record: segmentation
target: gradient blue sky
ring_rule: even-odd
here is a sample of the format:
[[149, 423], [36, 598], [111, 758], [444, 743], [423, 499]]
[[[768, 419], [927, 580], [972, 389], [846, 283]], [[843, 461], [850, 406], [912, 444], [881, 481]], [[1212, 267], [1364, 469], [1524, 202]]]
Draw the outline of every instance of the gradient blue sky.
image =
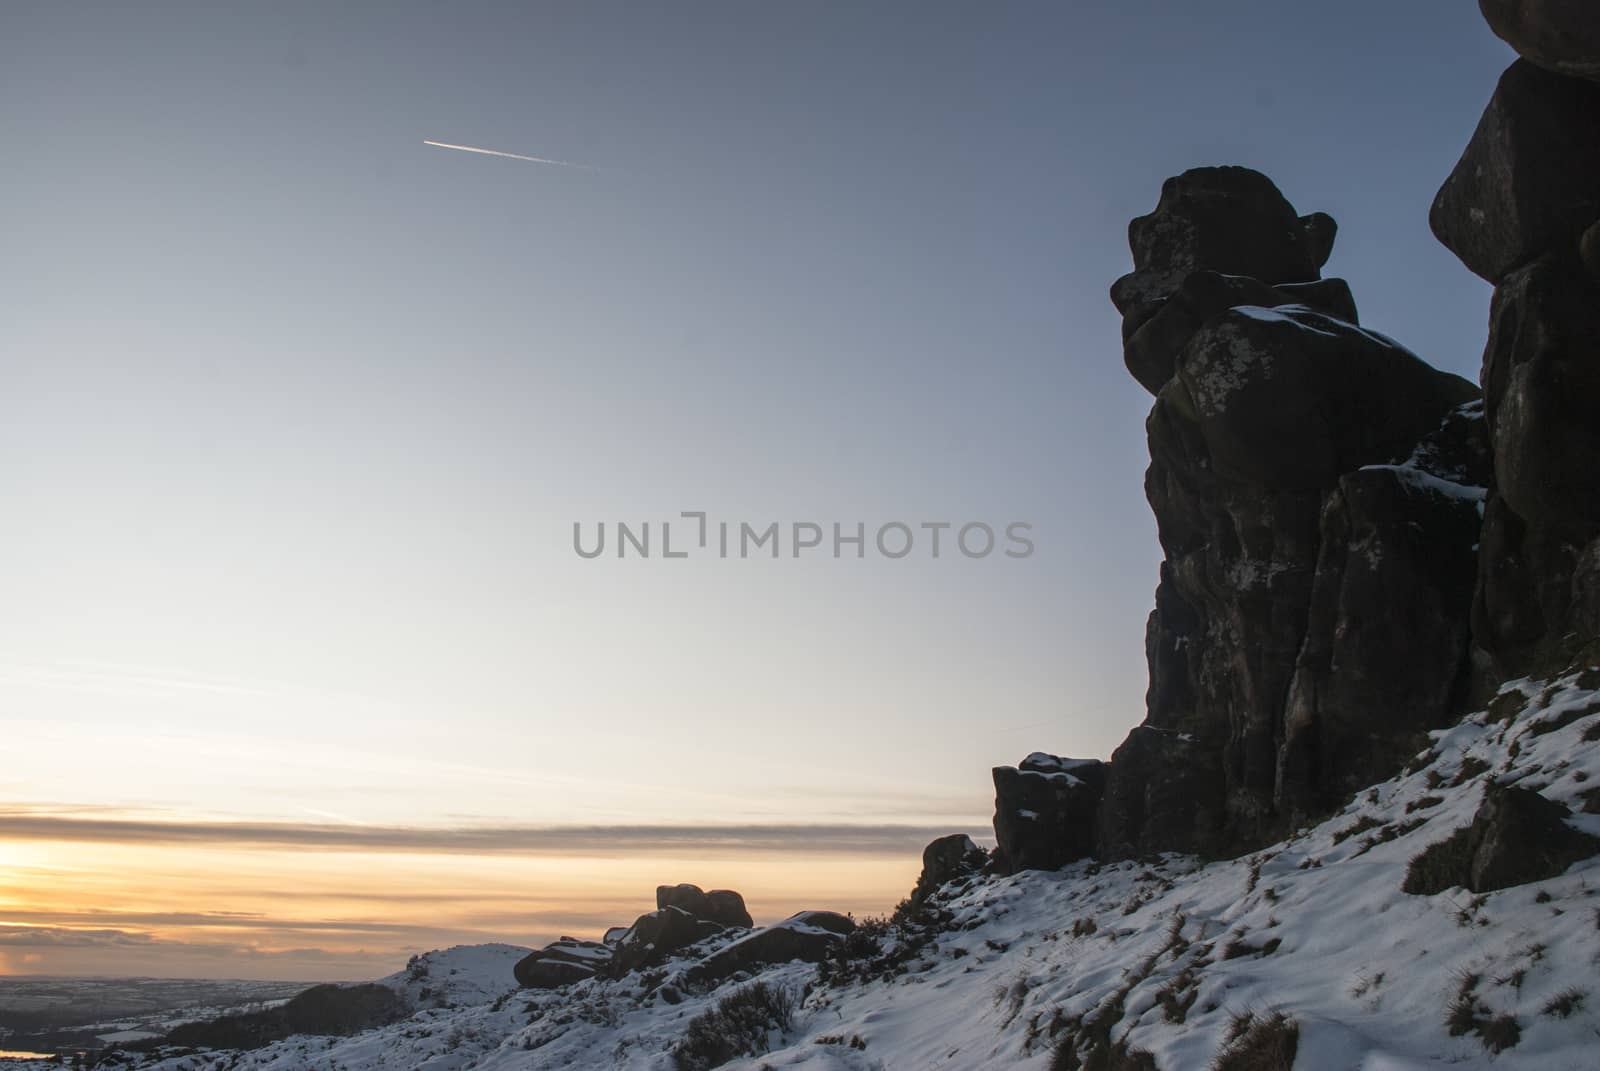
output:
[[[1442, 367], [1476, 379], [1488, 292], [1428, 235], [1425, 212], [1510, 56], [1467, 3], [702, 4], [8, 4], [0, 9], [0, 235], [0, 489], [11, 521], [0, 567], [0, 712], [9, 746], [0, 799], [14, 813], [419, 826], [769, 822], [983, 826], [991, 808], [987, 768], [1037, 749], [1103, 757], [1143, 715], [1143, 634], [1160, 556], [1141, 486], [1147, 397], [1124, 371], [1108, 284], [1127, 269], [1126, 221], [1151, 209], [1163, 178], [1193, 165], [1241, 162], [1269, 173], [1301, 211], [1330, 211], [1342, 226], [1328, 272], [1350, 279], [1365, 321]], [[660, 520], [690, 508], [737, 520], [1033, 522], [1037, 552], [1030, 560], [582, 561], [571, 550], [572, 522]], [[597, 170], [568, 169], [428, 148], [424, 138], [577, 161]], [[870, 907], [890, 894], [839, 869], [838, 894]], [[890, 880], [901, 893], [916, 875], [913, 836]]]

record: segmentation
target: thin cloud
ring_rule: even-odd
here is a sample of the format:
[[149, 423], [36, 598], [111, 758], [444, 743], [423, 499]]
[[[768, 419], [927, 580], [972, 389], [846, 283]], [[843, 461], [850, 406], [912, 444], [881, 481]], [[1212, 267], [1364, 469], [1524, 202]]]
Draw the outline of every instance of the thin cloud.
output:
[[957, 831], [982, 839], [989, 830], [893, 824], [610, 825], [414, 827], [271, 822], [179, 821], [45, 814], [28, 807], [0, 807], [0, 840], [162, 844], [200, 844], [338, 851], [417, 852], [444, 854], [633, 854], [665, 850], [687, 850], [704, 853], [776, 853], [885, 854], [917, 852], [933, 837]]
[[435, 141], [425, 139], [422, 144], [434, 147], [524, 161], [590, 171], [598, 171], [599, 169], [590, 165], [555, 159], [514, 153], [479, 147]]

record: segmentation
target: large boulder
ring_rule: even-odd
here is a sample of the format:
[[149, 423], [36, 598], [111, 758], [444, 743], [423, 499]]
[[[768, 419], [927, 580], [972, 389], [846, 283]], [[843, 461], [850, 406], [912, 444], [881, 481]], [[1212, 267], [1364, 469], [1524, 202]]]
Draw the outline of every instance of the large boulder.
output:
[[558, 941], [531, 953], [516, 964], [513, 970], [517, 983], [526, 988], [557, 988], [593, 977], [608, 967], [613, 957], [613, 948], [605, 943], [562, 937]]
[[1515, 49], [1520, 55], [1546, 69], [1560, 74], [1600, 80], [1600, 23], [1592, 0], [1479, 0], [1480, 9], [1495, 34]]
[[1494, 457], [1497, 489], [1517, 515], [1534, 524], [1583, 523], [1600, 524], [1600, 308], [1600, 288], [1570, 253], [1551, 253], [1510, 274], [1494, 294], [1482, 372], [1489, 424], [1496, 446]]
[[1300, 304], [1353, 324], [1357, 322], [1357, 310], [1348, 285], [1340, 278], [1272, 287], [1246, 276], [1227, 275], [1207, 270], [1190, 273], [1168, 299], [1146, 320], [1136, 327], [1124, 343], [1124, 362], [1135, 379], [1153, 394], [1158, 394], [1175, 373], [1178, 354], [1204, 323], [1229, 309], [1241, 306], [1275, 307]]
[[[1187, 343], [1146, 424], [1152, 460], [1145, 483], [1166, 560], [1146, 644], [1151, 670], [1147, 725], [1188, 736], [1197, 748], [1221, 757], [1198, 768], [1220, 772], [1224, 784], [1205, 789], [1171, 772], [1118, 789], [1118, 813], [1144, 816], [1139, 829], [1109, 830], [1109, 842], [1163, 850], [1189, 847], [1184, 831], [1206, 808], [1161, 817], [1166, 784], [1181, 783], [1207, 801], [1223, 795], [1226, 821], [1216, 849], [1259, 841], [1281, 827], [1279, 783], [1285, 740], [1285, 704], [1311, 623], [1311, 605], [1324, 549], [1324, 515], [1343, 478], [1366, 466], [1404, 462], [1451, 412], [1478, 396], [1468, 381], [1439, 372], [1385, 337], [1303, 307], [1235, 307], [1209, 319]], [[1375, 587], [1368, 604], [1332, 597], [1329, 635], [1356, 630], [1355, 647], [1387, 662], [1392, 654], [1362, 637], [1376, 615], [1405, 615], [1400, 588]], [[1446, 520], [1427, 497], [1402, 494], [1388, 500], [1396, 532], [1417, 526], [1419, 542], [1452, 541], [1465, 556], [1476, 537]], [[1393, 771], [1364, 764], [1335, 776], [1303, 771], [1316, 784], [1380, 778]], [[1112, 781], [1142, 776], [1143, 766], [1113, 755]], [[1416, 714], [1431, 725], [1447, 715], [1449, 693]], [[1440, 656], [1454, 666], [1465, 652], [1464, 626], [1451, 631], [1461, 649]], [[1410, 734], [1397, 724], [1385, 746], [1403, 752]], [[1140, 740], [1127, 759], [1146, 754], [1154, 743]], [[1362, 665], [1341, 668], [1361, 675]]]
[[989, 862], [989, 855], [966, 834], [953, 834], [938, 838], [928, 844], [923, 851], [921, 872], [909, 898], [913, 908], [924, 904], [943, 886], [962, 877], [978, 872]]
[[1474, 635], [1503, 677], [1555, 666], [1599, 632], [1600, 595], [1589, 567], [1600, 547], [1600, 423], [1593, 414], [1600, 411], [1600, 284], [1572, 251], [1553, 251], [1510, 273], [1495, 292], [1482, 372], [1487, 416], [1493, 444], [1495, 485], [1486, 509], [1474, 612]]
[[1566, 821], [1571, 815], [1569, 808], [1532, 790], [1491, 785], [1471, 827], [1476, 841], [1470, 867], [1468, 887], [1476, 892], [1485, 892], [1558, 876], [1574, 863], [1600, 853], [1600, 840], [1571, 827]]
[[[1469, 624], [1481, 505], [1485, 495], [1481, 450], [1471, 450], [1479, 471], [1443, 477], [1418, 464], [1369, 466], [1343, 476], [1322, 511], [1319, 550], [1306, 629], [1286, 703], [1274, 802], [1292, 824], [1330, 810], [1385, 771], [1398, 767], [1422, 745], [1424, 732], [1448, 724], [1470, 679]], [[1454, 420], [1460, 434], [1482, 436], [1481, 416]]]
[[1300, 217], [1268, 177], [1251, 169], [1230, 166], [1192, 169], [1165, 182], [1155, 211], [1130, 221], [1129, 242], [1135, 269], [1112, 286], [1112, 300], [1120, 312], [1137, 322], [1178, 289], [1186, 276], [1201, 269], [1250, 277], [1270, 285], [1316, 280], [1331, 251], [1337, 224], [1322, 212]]
[[1439, 191], [1430, 217], [1435, 233], [1471, 270], [1496, 283], [1481, 374], [1495, 472], [1484, 510], [1472, 620], [1473, 639], [1486, 681], [1558, 669], [1600, 633], [1600, 471], [1600, 422], [1593, 417], [1600, 408], [1600, 83], [1543, 69], [1566, 71], [1586, 54], [1592, 58], [1600, 26], [1584, 5], [1547, 0], [1482, 1], [1491, 25], [1528, 56], [1506, 70], [1460, 162]]
[[992, 769], [996, 796], [994, 824], [998, 846], [997, 863], [1007, 872], [1035, 869], [1053, 869], [1094, 854], [1096, 846], [1097, 808], [1105, 785], [1105, 764], [1097, 760], [1069, 759], [1035, 752], [1016, 767], [1003, 766]]
[[725, 927], [716, 922], [698, 918], [681, 908], [668, 906], [640, 916], [625, 935], [609, 946], [612, 952], [608, 973], [615, 978], [631, 971], [659, 964], [673, 954], [723, 931]]
[[1229, 309], [1196, 332], [1178, 358], [1176, 379], [1159, 396], [1180, 417], [1191, 416], [1219, 478], [1275, 490], [1320, 489], [1359, 465], [1403, 457], [1455, 407], [1478, 398], [1478, 390], [1465, 379], [1435, 370], [1398, 344], [1378, 334], [1304, 307], [1268, 308], [1246, 306]]
[[740, 893], [724, 889], [707, 892], [692, 884], [685, 884], [657, 886], [656, 895], [657, 909], [675, 907], [687, 912], [696, 918], [716, 923], [723, 926], [749, 928], [754, 924]]
[[560, 988], [596, 977], [598, 972], [594, 966], [544, 957], [538, 952], [533, 952], [515, 965], [514, 972], [518, 984], [524, 988], [547, 989]]
[[1600, 853], [1600, 840], [1569, 826], [1570, 809], [1534, 791], [1491, 782], [1471, 823], [1420, 853], [1411, 863], [1402, 890], [1416, 895], [1433, 895], [1459, 886], [1481, 894], [1550, 878], [1563, 874], [1573, 863]]
[[1429, 218], [1434, 235], [1472, 271], [1493, 284], [1550, 250], [1575, 247], [1584, 231], [1600, 216], [1600, 84], [1553, 74], [1521, 59], [1506, 70], [1461, 159], [1436, 195]]
[[1226, 826], [1226, 781], [1222, 759], [1227, 737], [1202, 739], [1192, 734], [1159, 728], [1148, 723], [1135, 727], [1111, 756], [1111, 772], [1099, 813], [1099, 858], [1114, 859], [1136, 858], [1172, 851], [1216, 855], [1225, 852], [1223, 833]]
[[855, 929], [855, 923], [849, 917], [829, 911], [803, 911], [783, 921], [755, 932], [730, 944], [709, 956], [686, 972], [685, 977], [692, 982], [714, 982], [723, 980], [738, 972], [790, 961], [820, 962]]

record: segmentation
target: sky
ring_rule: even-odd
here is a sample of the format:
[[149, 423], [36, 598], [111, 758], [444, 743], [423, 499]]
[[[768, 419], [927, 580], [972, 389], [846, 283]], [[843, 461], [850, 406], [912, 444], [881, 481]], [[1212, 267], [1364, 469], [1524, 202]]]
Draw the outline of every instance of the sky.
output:
[[[1163, 178], [1195, 165], [1243, 163], [1270, 174], [1300, 212], [1329, 211], [1342, 225], [1327, 273], [1350, 279], [1366, 322], [1441, 367], [1476, 379], [1489, 295], [1427, 232], [1426, 211], [1511, 55], [1472, 11], [1453, 3], [1101, 2], [1048, 4], [7, 4], [0, 8], [0, 295], [0, 490], [9, 521], [0, 590], [0, 972], [354, 979], [389, 972], [413, 952], [458, 942], [589, 936], [649, 909], [662, 881], [741, 888], [759, 922], [810, 906], [883, 913], [911, 888], [923, 843], [944, 831], [985, 832], [993, 809], [989, 769], [1037, 750], [1103, 759], [1143, 716], [1143, 634], [1161, 556], [1143, 491], [1145, 394], [1124, 371], [1108, 285], [1130, 268], [1125, 225], [1154, 206]], [[662, 523], [678, 549], [694, 542], [688, 512], [759, 530], [780, 523], [781, 555], [662, 557]], [[994, 553], [967, 558], [951, 542], [968, 523], [997, 531]], [[653, 530], [652, 556], [616, 557], [617, 523]], [[872, 533], [898, 522], [916, 541], [903, 559], [878, 553]], [[867, 531], [864, 557], [832, 556], [832, 525]], [[792, 555], [793, 523], [818, 524], [823, 547]], [[574, 553], [574, 525], [590, 546], [603, 521], [613, 541], [599, 558]], [[559, 160], [579, 168], [456, 151], [426, 140]], [[1034, 549], [1008, 557], [1013, 522]]]

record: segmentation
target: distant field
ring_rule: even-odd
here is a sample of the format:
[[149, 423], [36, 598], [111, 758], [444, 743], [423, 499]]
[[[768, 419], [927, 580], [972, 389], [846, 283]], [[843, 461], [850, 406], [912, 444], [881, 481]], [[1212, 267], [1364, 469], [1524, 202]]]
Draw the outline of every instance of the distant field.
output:
[[115, 978], [75, 978], [32, 976], [0, 977], [0, 1059], [8, 1062], [21, 1056], [97, 1050], [114, 1043], [128, 1042], [161, 1035], [179, 1023], [215, 1016], [224, 1012], [257, 1008], [281, 1001], [306, 988], [310, 983], [193, 979]]

